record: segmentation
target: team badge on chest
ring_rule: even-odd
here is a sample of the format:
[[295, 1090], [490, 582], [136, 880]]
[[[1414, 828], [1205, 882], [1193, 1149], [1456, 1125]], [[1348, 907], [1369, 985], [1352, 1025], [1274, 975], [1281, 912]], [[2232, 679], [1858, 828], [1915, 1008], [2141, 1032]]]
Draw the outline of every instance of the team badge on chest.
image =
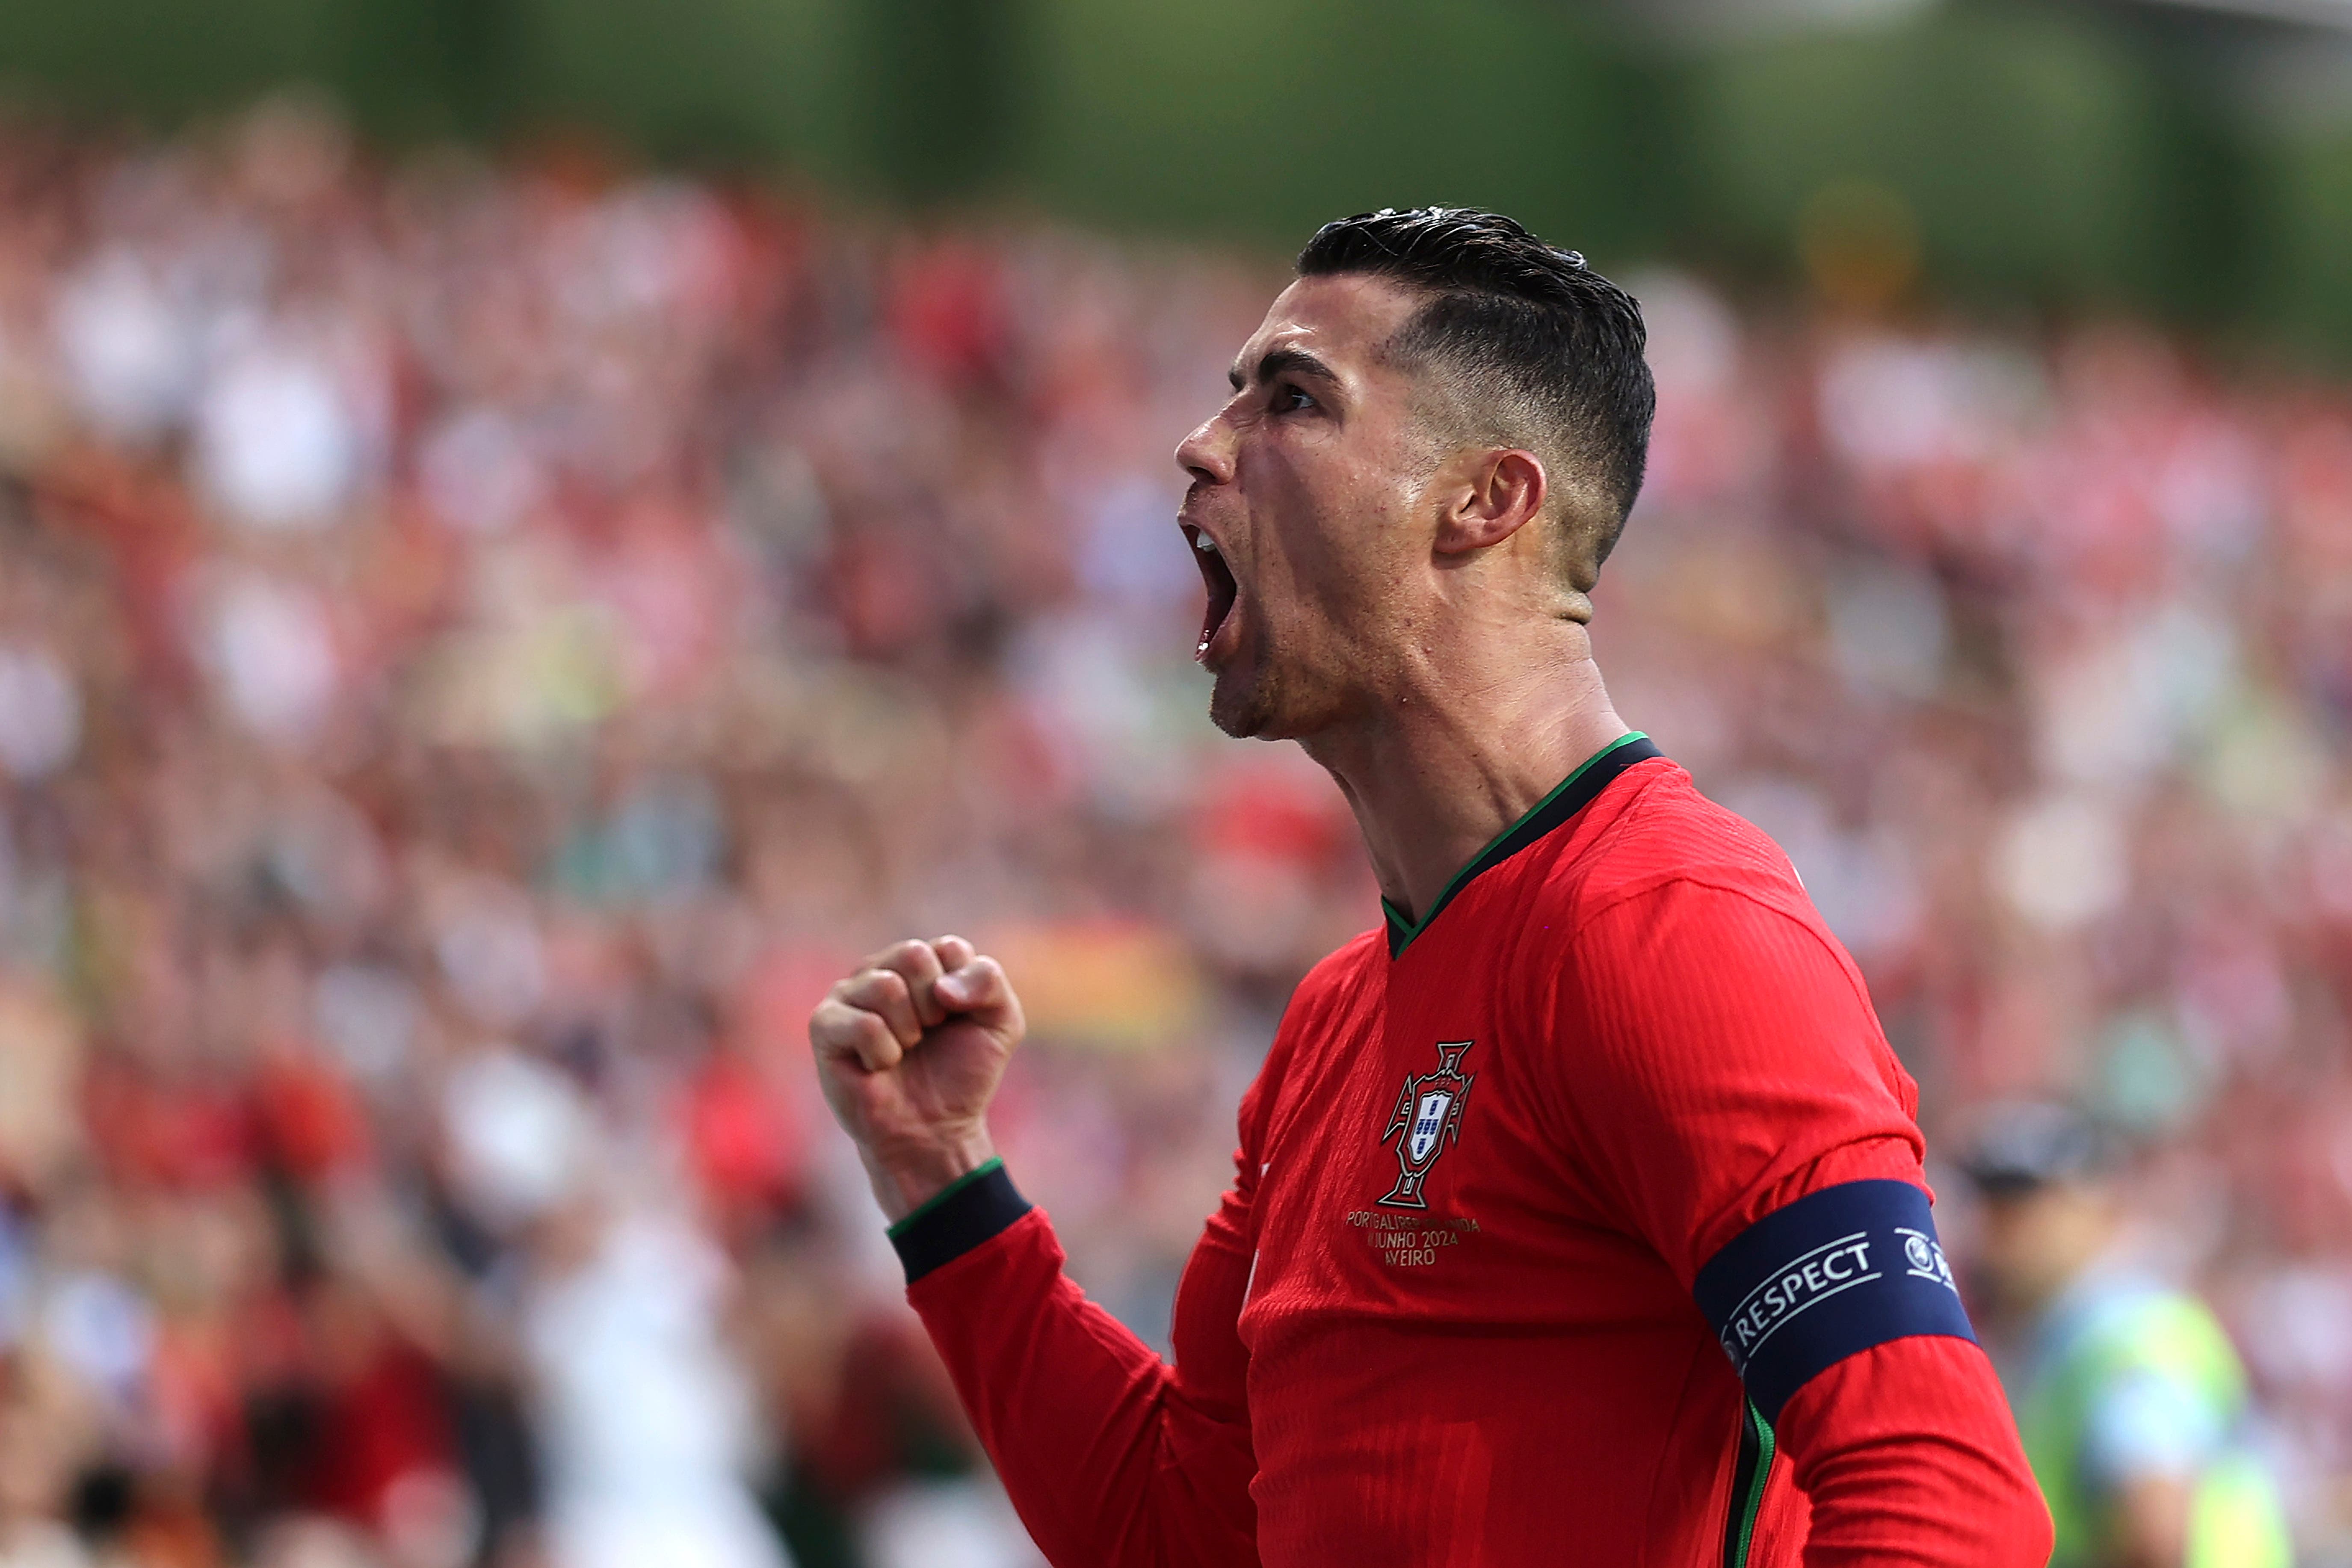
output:
[[1422, 1186], [1444, 1149], [1458, 1142], [1464, 1109], [1475, 1075], [1462, 1070], [1461, 1062], [1475, 1041], [1438, 1042], [1440, 1063], [1435, 1072], [1406, 1078], [1381, 1143], [1394, 1140], [1401, 1170], [1396, 1184], [1378, 1204], [1393, 1208], [1426, 1209]]

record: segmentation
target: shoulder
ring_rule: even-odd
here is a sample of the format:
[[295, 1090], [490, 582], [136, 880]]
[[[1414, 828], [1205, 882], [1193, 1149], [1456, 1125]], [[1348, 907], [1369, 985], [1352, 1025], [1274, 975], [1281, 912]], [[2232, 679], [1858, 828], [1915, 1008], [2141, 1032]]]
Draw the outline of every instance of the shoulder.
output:
[[1379, 965], [1386, 962], [1385, 931], [1376, 927], [1360, 933], [1311, 967], [1296, 987], [1285, 1014], [1286, 1029], [1295, 1016], [1318, 1012], [1345, 1002], [1374, 977]]
[[1559, 928], [1574, 936], [1613, 911], [1621, 916], [1671, 902], [1688, 908], [1704, 908], [1731, 921], [1787, 919], [1817, 928], [1821, 922], [1786, 853], [1762, 830], [1702, 795], [1685, 770], [1662, 759], [1628, 778], [1630, 787], [1612, 811], [1563, 847], [1548, 868], [1539, 897], [1559, 918]]
[[1379, 925], [1366, 931], [1360, 931], [1323, 957], [1298, 982], [1298, 990], [1291, 993], [1291, 1005], [1311, 994], [1322, 994], [1361, 983], [1369, 969], [1388, 958], [1388, 934]]
[[1245, 1134], [1266, 1107], [1305, 1045], [1328, 1035], [1328, 1022], [1366, 994], [1386, 955], [1384, 931], [1375, 929], [1362, 932], [1316, 963], [1298, 983], [1285, 1008], [1265, 1061], [1244, 1102], [1243, 1118]]
[[1652, 763], [1607, 820], [1595, 823], [1582, 844], [1568, 846], [1547, 868], [1536, 901], [1541, 952], [1529, 953], [1546, 996], [1594, 998], [1697, 982], [1747, 998], [1747, 1006], [1807, 1010], [1822, 1017], [1871, 1021], [1868, 1032], [1876, 1035], [1875, 1015], [1864, 975], [1811, 902], [1786, 853], [1761, 829], [1702, 795], [1682, 768]]

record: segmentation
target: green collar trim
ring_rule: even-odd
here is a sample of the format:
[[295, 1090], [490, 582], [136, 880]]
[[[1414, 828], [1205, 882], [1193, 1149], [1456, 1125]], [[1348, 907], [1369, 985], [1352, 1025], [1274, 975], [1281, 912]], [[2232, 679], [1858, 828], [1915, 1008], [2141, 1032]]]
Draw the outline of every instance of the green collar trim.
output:
[[1473, 879], [1531, 845], [1574, 816], [1623, 771], [1637, 763], [1663, 754], [1643, 731], [1632, 731], [1591, 756], [1540, 801], [1500, 834], [1453, 877], [1417, 923], [1384, 897], [1381, 900], [1391, 959], [1399, 958]]

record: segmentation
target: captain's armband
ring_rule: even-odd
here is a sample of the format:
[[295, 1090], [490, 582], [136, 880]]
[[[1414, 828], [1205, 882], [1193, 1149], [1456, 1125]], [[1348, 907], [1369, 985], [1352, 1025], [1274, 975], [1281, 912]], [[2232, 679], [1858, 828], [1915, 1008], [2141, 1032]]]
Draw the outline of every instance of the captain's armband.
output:
[[1926, 1334], [1976, 1340], [1936, 1234], [1926, 1193], [1901, 1180], [1861, 1180], [1820, 1189], [1763, 1217], [1723, 1247], [1698, 1272], [1693, 1292], [1756, 1405], [1769, 1422], [1804, 1383], [1840, 1360], [1888, 1341]]

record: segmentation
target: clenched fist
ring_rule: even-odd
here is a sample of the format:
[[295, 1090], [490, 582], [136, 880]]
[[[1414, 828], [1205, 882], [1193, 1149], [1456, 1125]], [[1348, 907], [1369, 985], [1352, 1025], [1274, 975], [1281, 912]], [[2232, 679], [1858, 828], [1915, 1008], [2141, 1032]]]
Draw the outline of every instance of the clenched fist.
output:
[[984, 1111], [1025, 1028], [1020, 1005], [1000, 966], [957, 936], [931, 942], [902, 941], [869, 957], [856, 972], [835, 984], [811, 1016], [810, 1031], [820, 1080], [832, 1112], [856, 1142], [878, 1201], [894, 1222], [993, 1156]]

